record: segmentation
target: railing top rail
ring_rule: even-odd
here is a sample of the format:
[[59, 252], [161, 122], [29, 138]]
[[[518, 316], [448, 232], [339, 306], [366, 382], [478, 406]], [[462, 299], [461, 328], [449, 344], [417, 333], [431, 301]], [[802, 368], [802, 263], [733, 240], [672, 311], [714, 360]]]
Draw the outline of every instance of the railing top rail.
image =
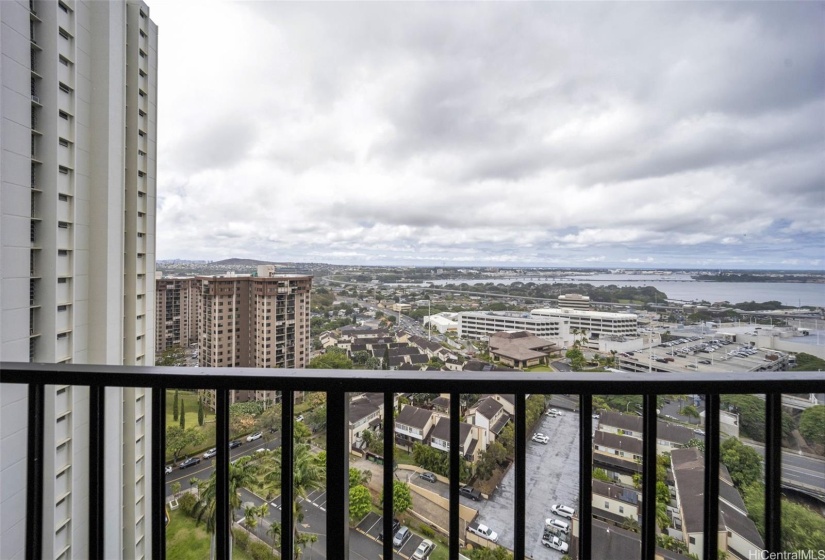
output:
[[614, 394], [735, 393], [800, 393], [825, 391], [825, 374], [821, 372], [789, 372], [641, 373], [622, 372], [596, 373], [567, 372], [531, 373], [511, 371], [476, 372], [303, 369], [172, 367], [126, 366], [70, 364], [41, 364], [0, 362], [0, 382], [24, 384], [36, 383], [93, 386], [257, 389], [262, 388], [325, 391], [335, 389], [346, 391], [439, 392], [494, 392]]

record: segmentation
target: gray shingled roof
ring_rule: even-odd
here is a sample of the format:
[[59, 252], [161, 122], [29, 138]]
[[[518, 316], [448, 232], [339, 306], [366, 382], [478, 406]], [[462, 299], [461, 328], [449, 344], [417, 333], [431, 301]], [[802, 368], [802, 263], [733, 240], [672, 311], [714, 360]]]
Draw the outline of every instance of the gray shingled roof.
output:
[[[431, 433], [431, 437], [447, 441], [450, 441], [450, 423], [448, 418], [441, 418], [438, 422]], [[463, 422], [459, 422], [460, 432], [460, 440], [463, 444], [471, 430], [472, 426]]]
[[[674, 449], [671, 455], [673, 471], [679, 493], [679, 500], [683, 514], [683, 523], [686, 531], [690, 533], [702, 531], [704, 526], [704, 454], [696, 448]], [[733, 531], [760, 547], [765, 546], [753, 521], [726, 503], [723, 499], [720, 504], [719, 529]], [[720, 494], [725, 500], [729, 499], [744, 510], [744, 503], [737, 499], [731, 494], [739, 492], [729, 483], [730, 478], [724, 465], [720, 465]]]
[[423, 430], [423, 429], [432, 416], [433, 412], [429, 410], [423, 409], [410, 405], [406, 405], [399, 413], [395, 420], [396, 425], [401, 424]]
[[503, 405], [491, 397], [485, 397], [478, 403], [476, 412], [489, 420], [493, 418], [503, 407]]
[[641, 440], [633, 437], [619, 435], [607, 432], [597, 431], [594, 437], [594, 443], [598, 445], [639, 455], [643, 455], [643, 445]]

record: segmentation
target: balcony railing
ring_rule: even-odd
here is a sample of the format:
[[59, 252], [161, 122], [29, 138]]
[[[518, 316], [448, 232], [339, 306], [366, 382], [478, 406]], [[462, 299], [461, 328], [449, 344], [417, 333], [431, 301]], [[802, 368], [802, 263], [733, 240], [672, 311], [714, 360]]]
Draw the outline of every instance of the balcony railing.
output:
[[[716, 559], [718, 540], [720, 443], [719, 416], [720, 394], [765, 394], [766, 402], [765, 503], [765, 551], [780, 553], [781, 436], [782, 432], [781, 393], [821, 393], [825, 385], [821, 372], [653, 374], [613, 373], [416, 372], [341, 370], [280, 370], [272, 369], [176, 368], [0, 363], [1, 382], [29, 385], [27, 495], [27, 558], [39, 558], [44, 518], [40, 485], [32, 483], [43, 478], [44, 385], [73, 385], [90, 387], [89, 481], [89, 546], [90, 557], [102, 558], [105, 542], [103, 484], [104, 476], [104, 388], [109, 387], [144, 387], [152, 389], [151, 495], [153, 503], [151, 557], [165, 558], [164, 502], [165, 422], [165, 389], [216, 389], [216, 449], [229, 449], [229, 390], [282, 390], [282, 442], [293, 441], [294, 392], [299, 391], [327, 392], [327, 480], [348, 481], [348, 393], [384, 392], [384, 410], [392, 410], [394, 393], [450, 393], [450, 441], [459, 441], [460, 394], [483, 392], [515, 395], [514, 558], [525, 558], [526, 443], [525, 398], [531, 394], [580, 394], [579, 427], [579, 507], [578, 558], [591, 558], [592, 395], [643, 395], [643, 453], [642, 496], [656, 496], [656, 396], [670, 394], [704, 394], [706, 399], [704, 525], [703, 559]], [[327, 543], [329, 551], [349, 551], [348, 495], [345, 482], [327, 485]], [[216, 459], [216, 558], [230, 558], [229, 454], [219, 452]], [[459, 446], [453, 446], [450, 453], [449, 520], [449, 557], [458, 558], [460, 546], [459, 501]], [[644, 499], [641, 505], [641, 559], [654, 560], [656, 552], [656, 499]], [[293, 503], [292, 445], [282, 445], [282, 503]], [[394, 415], [386, 413], [384, 431], [384, 464], [393, 465]], [[392, 492], [383, 493], [383, 535], [392, 534]], [[292, 551], [295, 544], [292, 531], [282, 531], [282, 551]], [[283, 527], [293, 526], [293, 508], [281, 508]], [[384, 468], [383, 488], [393, 488], [393, 469]], [[382, 558], [393, 558], [392, 539], [384, 539]]]

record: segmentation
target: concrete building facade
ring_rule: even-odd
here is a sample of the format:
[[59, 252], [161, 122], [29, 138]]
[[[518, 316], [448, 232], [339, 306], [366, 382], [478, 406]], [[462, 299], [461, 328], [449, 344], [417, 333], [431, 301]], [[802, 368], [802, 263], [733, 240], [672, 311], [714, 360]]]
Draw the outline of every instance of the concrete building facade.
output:
[[185, 347], [198, 341], [198, 302], [195, 279], [191, 277], [157, 277], [156, 282], [156, 298], [155, 354], [159, 355], [170, 348], [177, 346]]
[[[0, 360], [26, 362], [150, 365], [154, 363], [154, 310], [157, 100], [157, 27], [149, 17], [149, 6], [138, 0], [95, 2], [77, 0], [0, 1], [0, 120], [2, 244], [0, 320]], [[81, 558], [89, 555], [87, 514], [89, 479], [88, 430], [89, 390], [81, 386], [46, 387], [43, 498], [43, 558]], [[107, 510], [105, 556], [143, 558], [149, 549], [151, 500], [149, 493], [150, 390], [113, 388], [106, 391], [107, 472], [103, 482]], [[27, 395], [25, 386], [3, 386], [0, 474], [1, 558], [21, 558], [25, 550], [26, 426]]]
[[458, 335], [463, 338], [478, 340], [487, 340], [492, 334], [509, 331], [524, 331], [554, 343], [561, 347], [567, 347], [573, 343], [569, 320], [564, 318], [550, 317], [535, 317], [526, 313], [504, 312], [463, 312], [458, 314]]
[[552, 318], [568, 320], [571, 332], [580, 333], [588, 339], [597, 339], [604, 336], [638, 337], [638, 318], [636, 314], [624, 313], [602, 312], [568, 308], [544, 308], [532, 310], [531, 316], [535, 318]]
[[[221, 276], [197, 276], [199, 365], [209, 367], [303, 368], [309, 364], [311, 346], [310, 335], [310, 296], [312, 276], [278, 274], [264, 265], [256, 276], [223, 275]], [[280, 395], [272, 391], [231, 391], [230, 401], [265, 400], [279, 401]], [[215, 391], [204, 391], [206, 404], [214, 409]]]

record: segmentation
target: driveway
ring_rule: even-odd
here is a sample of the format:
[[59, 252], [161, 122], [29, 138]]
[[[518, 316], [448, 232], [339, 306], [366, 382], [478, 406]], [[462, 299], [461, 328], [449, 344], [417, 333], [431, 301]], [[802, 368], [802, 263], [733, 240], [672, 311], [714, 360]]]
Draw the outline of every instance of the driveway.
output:
[[[541, 546], [541, 540], [545, 518], [553, 516], [549, 509], [552, 504], [565, 504], [578, 510], [579, 476], [579, 414], [565, 411], [563, 416], [555, 418], [544, 416], [535, 431], [548, 435], [550, 440], [547, 445], [528, 440], [526, 454], [526, 538], [525, 549], [526, 557], [537, 559], [561, 559], [562, 553]], [[480, 504], [478, 522], [487, 525], [500, 534], [498, 543], [510, 549], [514, 547], [513, 522], [514, 484], [515, 472], [512, 467], [489, 500]]]

